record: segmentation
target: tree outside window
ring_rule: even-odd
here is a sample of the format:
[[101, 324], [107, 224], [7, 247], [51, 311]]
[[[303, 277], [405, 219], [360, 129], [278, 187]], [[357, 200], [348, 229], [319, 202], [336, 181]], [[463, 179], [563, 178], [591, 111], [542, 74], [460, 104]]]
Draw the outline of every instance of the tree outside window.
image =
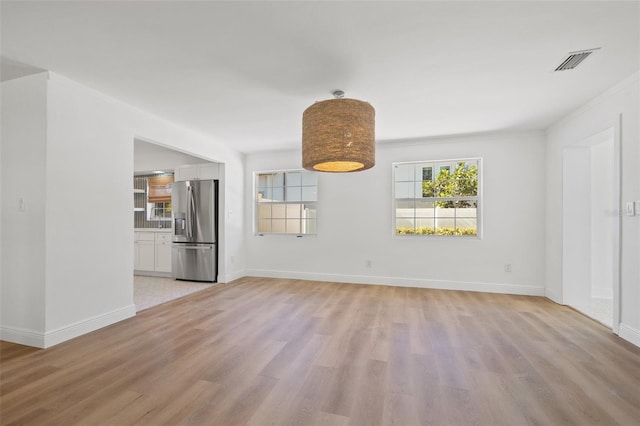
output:
[[[479, 178], [480, 159], [466, 159], [464, 160], [454, 160], [408, 163], [399, 163], [394, 165], [395, 201], [395, 233], [399, 235], [433, 235], [478, 236]], [[439, 171], [435, 177], [431, 173], [435, 170]]]

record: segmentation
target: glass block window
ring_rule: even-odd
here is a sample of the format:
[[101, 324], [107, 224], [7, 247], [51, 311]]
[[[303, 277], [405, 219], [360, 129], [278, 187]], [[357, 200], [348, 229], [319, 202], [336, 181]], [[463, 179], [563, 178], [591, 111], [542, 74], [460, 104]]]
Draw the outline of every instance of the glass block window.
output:
[[427, 161], [393, 164], [394, 204], [394, 231], [398, 235], [480, 236], [480, 158], [471, 159]]
[[255, 172], [255, 233], [259, 235], [270, 234], [292, 234], [297, 235], [316, 234], [317, 174], [306, 170], [294, 170], [290, 171]]

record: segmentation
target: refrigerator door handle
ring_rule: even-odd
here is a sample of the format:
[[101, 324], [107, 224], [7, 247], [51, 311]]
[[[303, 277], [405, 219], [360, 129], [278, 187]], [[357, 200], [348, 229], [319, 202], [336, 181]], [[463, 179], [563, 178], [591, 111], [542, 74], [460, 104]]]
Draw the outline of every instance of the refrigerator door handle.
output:
[[186, 231], [186, 235], [189, 240], [193, 238], [192, 228], [193, 226], [192, 222], [193, 208], [192, 202], [193, 204], [193, 195], [191, 186], [187, 186], [187, 201], [186, 224], [187, 227]]
[[183, 249], [196, 250], [210, 250], [214, 249], [210, 246], [182, 246], [179, 248]]

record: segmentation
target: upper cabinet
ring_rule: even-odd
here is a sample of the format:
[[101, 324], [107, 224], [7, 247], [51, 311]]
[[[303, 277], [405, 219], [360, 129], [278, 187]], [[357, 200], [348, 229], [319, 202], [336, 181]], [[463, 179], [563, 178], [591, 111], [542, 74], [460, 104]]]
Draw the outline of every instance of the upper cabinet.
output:
[[175, 181], [198, 180], [196, 179], [202, 180], [219, 179], [219, 163], [203, 163], [199, 164], [184, 165], [176, 167], [174, 171], [174, 175]]

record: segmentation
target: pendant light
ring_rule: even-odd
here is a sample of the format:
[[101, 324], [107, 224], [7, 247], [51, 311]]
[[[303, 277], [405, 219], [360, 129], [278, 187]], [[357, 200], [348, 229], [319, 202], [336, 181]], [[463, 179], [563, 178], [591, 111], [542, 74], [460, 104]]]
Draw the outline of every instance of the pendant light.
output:
[[334, 99], [317, 102], [306, 109], [303, 114], [302, 155], [303, 167], [308, 170], [326, 172], [350, 172], [366, 170], [374, 166], [375, 162], [375, 110], [369, 103], [353, 99], [344, 98], [344, 91], [336, 90], [332, 92]]

